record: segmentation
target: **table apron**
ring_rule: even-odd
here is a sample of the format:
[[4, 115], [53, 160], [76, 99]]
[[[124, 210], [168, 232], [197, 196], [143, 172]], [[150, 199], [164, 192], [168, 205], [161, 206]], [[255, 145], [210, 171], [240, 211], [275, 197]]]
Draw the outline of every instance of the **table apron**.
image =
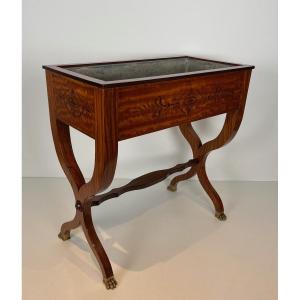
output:
[[[56, 118], [95, 139], [96, 129], [103, 122], [96, 116], [100, 113], [96, 111], [96, 101], [104, 101], [104, 107], [110, 103], [115, 106], [116, 134], [119, 141], [179, 125], [233, 111], [244, 105], [244, 87], [247, 70], [241, 70], [218, 74], [212, 74], [203, 76], [148, 83], [104, 89], [48, 71], [52, 79], [51, 85], [55, 110]], [[103, 95], [101, 100], [96, 100], [99, 89]], [[105, 90], [110, 90], [110, 93], [104, 93]]]
[[115, 95], [116, 98], [118, 126], [118, 139], [122, 140], [189, 122], [198, 120], [225, 113], [237, 109], [243, 101], [244, 71], [236, 71], [225, 74], [218, 74], [153, 83], [149, 83], [131, 86], [116, 88]]

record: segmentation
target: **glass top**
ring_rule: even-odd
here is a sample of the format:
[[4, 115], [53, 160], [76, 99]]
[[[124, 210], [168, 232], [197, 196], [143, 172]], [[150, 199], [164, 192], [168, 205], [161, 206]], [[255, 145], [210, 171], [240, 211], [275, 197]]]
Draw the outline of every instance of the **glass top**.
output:
[[216, 62], [187, 57], [180, 57], [178, 58], [173, 58], [150, 60], [126, 62], [114, 63], [108, 63], [92, 65], [76, 66], [71, 66], [65, 67], [65, 69], [84, 75], [105, 81], [114, 81], [152, 77], [177, 74], [185, 74], [193, 72], [217, 69], [222, 69], [231, 67], [234, 65], [227, 63]]

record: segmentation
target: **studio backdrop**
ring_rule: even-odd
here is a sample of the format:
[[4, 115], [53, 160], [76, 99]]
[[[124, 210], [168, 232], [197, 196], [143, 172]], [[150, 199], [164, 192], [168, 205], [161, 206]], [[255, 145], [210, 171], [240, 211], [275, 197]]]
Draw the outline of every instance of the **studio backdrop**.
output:
[[[233, 0], [223, 1], [219, 0], [153, 1], [128, 0], [128, 1], [80, 0], [51, 1], [23, 0], [23, 177], [63, 177], [55, 152], [51, 134], [44, 72], [41, 65], [125, 60], [187, 55], [224, 61], [255, 65], [251, 80], [243, 122], [235, 139], [219, 151], [214, 151], [208, 159], [207, 166], [210, 178], [216, 180], [277, 180], [277, 10], [273, 0]], [[163, 131], [120, 142], [116, 178], [133, 178], [149, 171], [170, 167], [177, 163], [189, 159], [191, 155], [190, 149], [177, 128], [171, 128]], [[72, 129], [72, 139], [76, 156], [85, 176], [90, 177], [92, 173], [94, 144], [93, 140]], [[224, 121], [224, 115], [208, 120], [204, 120], [193, 123], [194, 127], [204, 141], [217, 135]]]

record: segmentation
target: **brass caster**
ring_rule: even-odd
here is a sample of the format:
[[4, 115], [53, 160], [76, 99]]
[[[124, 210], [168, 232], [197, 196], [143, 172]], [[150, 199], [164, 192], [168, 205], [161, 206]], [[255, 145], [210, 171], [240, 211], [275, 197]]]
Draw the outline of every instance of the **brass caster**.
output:
[[215, 215], [215, 217], [221, 221], [225, 221], [227, 218], [225, 214], [223, 213], [225, 212], [216, 212]]
[[107, 289], [112, 289], [116, 288], [117, 284], [117, 282], [114, 277], [115, 276], [110, 276], [112, 277], [106, 278], [103, 279], [103, 283], [104, 283]]
[[177, 185], [175, 184], [176, 185], [170, 184], [169, 185], [167, 188], [169, 191], [176, 192], [177, 190]]
[[71, 232], [67, 231], [64, 233], [60, 232], [58, 235], [58, 236], [61, 240], [65, 241], [69, 239], [70, 239], [70, 233]]

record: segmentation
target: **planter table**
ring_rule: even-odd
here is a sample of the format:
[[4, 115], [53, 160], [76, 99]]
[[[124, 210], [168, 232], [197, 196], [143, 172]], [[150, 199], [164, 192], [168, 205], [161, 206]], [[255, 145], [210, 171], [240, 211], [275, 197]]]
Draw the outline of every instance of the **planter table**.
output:
[[[225, 145], [234, 137], [242, 121], [251, 73], [253, 66], [227, 63], [185, 56], [167, 58], [117, 62], [45, 66], [52, 133], [57, 156], [74, 192], [76, 213], [74, 219], [62, 225], [59, 237], [64, 241], [70, 238], [70, 231], [81, 225], [88, 242], [99, 263], [103, 276], [103, 282], [109, 290], [117, 285], [109, 259], [96, 233], [92, 219], [91, 208], [128, 191], [146, 188], [163, 180], [173, 173], [189, 168], [187, 172], [173, 178], [167, 188], [171, 191], [176, 191], [177, 183], [197, 175], [201, 184], [213, 203], [216, 217], [220, 220], [226, 219], [221, 198], [211, 184], [206, 174], [205, 163], [209, 152]], [[125, 185], [102, 194], [97, 194], [108, 188], [113, 179], [117, 161], [118, 145], [120, 141], [171, 127], [178, 126], [184, 137], [190, 145], [194, 157], [187, 162], [179, 164], [172, 168], [152, 172], [137, 178]], [[70, 126], [89, 136], [95, 140], [95, 160], [92, 178], [86, 182], [74, 156], [69, 131]], [[222, 130], [216, 138], [203, 144], [193, 128], [190, 122], [226, 113], [226, 117]]]

